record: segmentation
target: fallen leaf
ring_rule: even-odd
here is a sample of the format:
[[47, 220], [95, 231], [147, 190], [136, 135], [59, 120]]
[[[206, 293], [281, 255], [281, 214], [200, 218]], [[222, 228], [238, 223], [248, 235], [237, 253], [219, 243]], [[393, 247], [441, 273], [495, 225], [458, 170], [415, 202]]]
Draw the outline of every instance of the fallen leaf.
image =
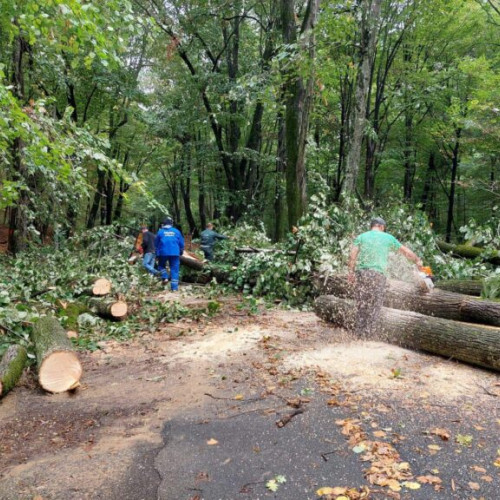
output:
[[441, 447], [439, 445], [431, 444], [432, 445], [428, 445], [428, 448], [432, 451], [437, 451], [441, 450]]
[[334, 496], [342, 495], [347, 492], [347, 488], [339, 487], [322, 487], [316, 491], [317, 496], [332, 495], [336, 495]]
[[400, 483], [396, 480], [394, 479], [390, 479], [389, 481], [388, 479], [387, 486], [393, 491], [401, 491], [401, 487]]
[[471, 446], [473, 440], [473, 436], [471, 435], [464, 435], [458, 434], [456, 437], [456, 441], [457, 443], [462, 445], [463, 446]]
[[439, 477], [431, 475], [428, 475], [424, 476], [419, 476], [415, 479], [419, 482], [423, 484], [440, 484], [443, 482], [442, 481]]
[[484, 481], [489, 483], [493, 481], [493, 478], [491, 476], [485, 475], [487, 476], [481, 476], [481, 479], [484, 480]]
[[482, 467], [481, 467], [474, 465], [475, 466], [471, 466], [471, 469], [477, 472], [484, 473], [486, 473], [486, 469], [485, 469]]
[[478, 483], [474, 482], [469, 482], [468, 484], [471, 489], [475, 491], [481, 490], [480, 489], [480, 485]]
[[417, 482], [414, 482], [406, 481], [402, 483], [402, 487], [403, 486], [408, 489], [415, 490], [420, 489], [422, 485]]
[[275, 479], [270, 479], [266, 484], [266, 486], [270, 491], [275, 492], [278, 490], [279, 486], [279, 485]]
[[241, 394], [237, 394], [234, 399], [237, 400], [243, 400], [244, 398], [245, 397]]
[[211, 439], [207, 441], [207, 445], [211, 445], [210, 446], [218, 444], [218, 441], [216, 439], [212, 438]]
[[379, 438], [387, 436], [386, 435], [386, 433], [382, 430], [378, 430], [374, 432], [373, 433], [374, 436]]
[[435, 428], [431, 430], [431, 434], [435, 435], [441, 438], [442, 440], [447, 441], [448, 441], [450, 437], [450, 432], [443, 428]]
[[474, 425], [474, 428], [479, 431], [485, 430], [485, 428], [479, 425]]
[[498, 458], [497, 458], [493, 464], [496, 467], [500, 467], [500, 457]]
[[363, 452], [366, 451], [366, 446], [362, 443], [352, 448], [352, 450], [353, 452], [358, 454]]

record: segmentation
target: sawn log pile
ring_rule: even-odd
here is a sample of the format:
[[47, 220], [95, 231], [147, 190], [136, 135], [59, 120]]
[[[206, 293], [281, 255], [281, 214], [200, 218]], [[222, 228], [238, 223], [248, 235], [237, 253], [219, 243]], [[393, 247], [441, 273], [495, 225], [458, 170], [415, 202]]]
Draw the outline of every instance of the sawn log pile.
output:
[[[414, 284], [389, 279], [386, 296], [377, 335], [373, 340], [380, 340], [449, 357], [472, 364], [500, 371], [500, 303], [485, 300], [436, 288], [426, 293]], [[353, 328], [356, 308], [353, 299], [354, 286], [349, 285], [345, 276], [336, 275], [328, 278], [316, 278], [316, 289], [322, 294], [316, 299], [314, 307], [317, 316], [342, 328]]]

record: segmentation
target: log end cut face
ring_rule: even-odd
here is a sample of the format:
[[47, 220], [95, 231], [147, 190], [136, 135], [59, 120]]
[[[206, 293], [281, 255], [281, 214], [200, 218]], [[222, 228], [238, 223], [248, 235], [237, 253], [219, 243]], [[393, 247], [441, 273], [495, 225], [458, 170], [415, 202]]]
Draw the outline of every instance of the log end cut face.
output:
[[111, 290], [111, 282], [108, 280], [104, 278], [98, 278], [94, 283], [92, 287], [92, 294], [96, 296], [103, 296], [109, 294]]
[[44, 390], [54, 393], [58, 393], [73, 389], [78, 386], [82, 373], [82, 366], [76, 354], [70, 351], [58, 351], [50, 354], [43, 362], [39, 370], [39, 383]]
[[126, 317], [128, 311], [128, 307], [126, 302], [120, 301], [116, 301], [118, 302], [113, 303], [110, 309], [111, 314], [113, 318], [120, 319], [122, 319]]

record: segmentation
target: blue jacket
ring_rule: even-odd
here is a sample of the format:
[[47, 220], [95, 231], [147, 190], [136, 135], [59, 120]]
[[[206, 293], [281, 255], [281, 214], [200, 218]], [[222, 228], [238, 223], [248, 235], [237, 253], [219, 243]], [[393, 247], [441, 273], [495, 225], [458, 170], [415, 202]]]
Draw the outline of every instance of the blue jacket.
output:
[[179, 230], [171, 226], [162, 226], [158, 232], [155, 239], [156, 255], [159, 256], [180, 256], [184, 250], [184, 239]]

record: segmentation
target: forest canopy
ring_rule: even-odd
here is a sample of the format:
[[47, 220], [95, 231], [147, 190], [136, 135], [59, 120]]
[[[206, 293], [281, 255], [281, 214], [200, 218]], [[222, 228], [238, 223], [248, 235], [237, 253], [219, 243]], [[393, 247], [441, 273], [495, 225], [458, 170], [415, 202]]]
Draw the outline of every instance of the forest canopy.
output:
[[497, 246], [498, 240], [498, 187], [500, 120], [499, 61], [500, 5], [497, 0], [360, 0], [331, 3], [317, 0], [235, 1], [80, 0], [0, 1], [0, 207], [8, 233], [8, 250], [15, 254], [53, 234], [68, 236], [82, 229], [119, 222], [133, 227], [144, 221], [154, 228], [168, 212], [187, 234], [197, 235], [211, 219], [224, 226], [263, 224], [267, 237], [281, 242], [310, 210], [312, 197], [319, 195], [327, 206], [345, 207], [346, 200], [355, 200], [366, 211], [388, 216], [388, 206], [406, 205], [411, 213], [422, 212], [442, 239]]

